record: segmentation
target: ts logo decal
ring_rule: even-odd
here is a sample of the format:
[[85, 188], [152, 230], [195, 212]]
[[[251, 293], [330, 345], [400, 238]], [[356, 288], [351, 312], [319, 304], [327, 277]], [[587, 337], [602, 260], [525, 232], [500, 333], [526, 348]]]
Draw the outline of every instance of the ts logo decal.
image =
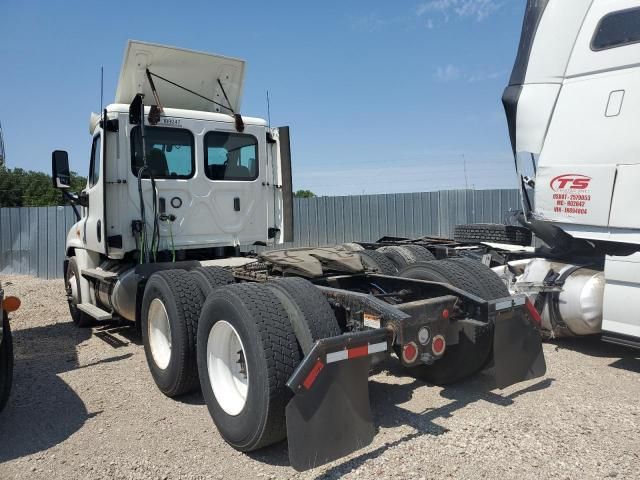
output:
[[588, 189], [591, 178], [587, 176], [579, 174], [565, 174], [554, 177], [551, 181], [550, 185], [553, 191], [568, 190], [566, 189], [575, 190], [583, 190]]

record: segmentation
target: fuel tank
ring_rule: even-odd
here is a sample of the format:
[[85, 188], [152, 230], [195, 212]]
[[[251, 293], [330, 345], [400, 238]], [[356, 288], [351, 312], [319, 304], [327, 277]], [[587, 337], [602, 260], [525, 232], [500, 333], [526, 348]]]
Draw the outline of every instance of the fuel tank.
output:
[[136, 318], [136, 298], [140, 276], [135, 273], [135, 267], [127, 266], [117, 270], [118, 276], [116, 281], [109, 283], [98, 282], [96, 290], [96, 296], [98, 300], [103, 306], [113, 310], [121, 317], [134, 322]]
[[530, 261], [525, 267], [523, 273], [517, 276], [512, 286], [513, 293], [526, 293], [541, 314], [543, 331], [552, 337], [589, 335], [600, 333], [602, 328], [604, 291], [605, 283], [604, 272], [590, 267], [551, 261], [541, 258], [537, 258]]

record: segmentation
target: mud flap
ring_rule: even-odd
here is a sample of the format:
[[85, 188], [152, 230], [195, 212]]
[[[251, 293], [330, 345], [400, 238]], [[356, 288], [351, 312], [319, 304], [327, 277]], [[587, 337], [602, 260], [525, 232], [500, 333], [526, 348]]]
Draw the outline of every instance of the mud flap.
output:
[[496, 386], [501, 389], [519, 382], [539, 377], [546, 373], [546, 365], [542, 348], [541, 336], [538, 329], [528, 316], [523, 313], [522, 308], [517, 308], [506, 312], [497, 314], [495, 319], [494, 338], [494, 371]]
[[363, 357], [340, 362], [324, 364], [318, 362], [322, 371], [314, 380], [309, 389], [300, 388], [286, 407], [286, 420], [290, 463], [298, 471], [304, 471], [338, 459], [370, 444], [375, 434], [369, 399], [368, 379], [370, 364], [370, 356]]

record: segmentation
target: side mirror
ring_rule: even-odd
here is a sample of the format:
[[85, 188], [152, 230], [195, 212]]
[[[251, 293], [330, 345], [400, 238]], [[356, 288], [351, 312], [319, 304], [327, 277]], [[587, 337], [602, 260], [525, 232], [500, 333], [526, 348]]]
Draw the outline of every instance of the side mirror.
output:
[[63, 189], [69, 189], [71, 186], [71, 182], [68, 158], [68, 153], [65, 151], [57, 150], [52, 153], [52, 179], [54, 188]]

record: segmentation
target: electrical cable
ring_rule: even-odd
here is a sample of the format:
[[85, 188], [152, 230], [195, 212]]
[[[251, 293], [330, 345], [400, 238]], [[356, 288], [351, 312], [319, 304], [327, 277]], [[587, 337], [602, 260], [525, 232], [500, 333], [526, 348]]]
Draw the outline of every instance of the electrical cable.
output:
[[175, 262], [175, 259], [176, 255], [174, 241], [172, 231], [172, 225], [173, 221], [169, 221], [169, 229], [171, 245], [172, 255], [172, 262], [176, 263]]
[[[142, 260], [148, 261], [148, 248], [146, 244], [146, 215], [144, 203], [144, 199], [142, 189], [142, 175], [144, 171], [147, 167], [146, 162], [143, 166], [138, 169], [137, 175], [138, 185], [138, 189], [140, 205], [142, 237], [141, 247], [141, 263], [143, 263]], [[144, 158], [144, 152], [143, 155]]]

